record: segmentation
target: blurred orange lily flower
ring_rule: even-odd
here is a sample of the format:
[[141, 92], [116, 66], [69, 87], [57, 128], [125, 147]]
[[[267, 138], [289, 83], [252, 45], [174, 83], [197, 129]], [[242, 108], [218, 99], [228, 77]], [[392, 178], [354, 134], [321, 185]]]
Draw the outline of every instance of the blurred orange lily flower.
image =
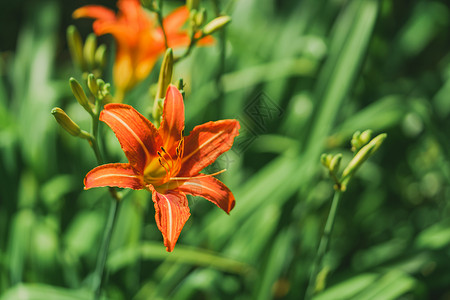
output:
[[[159, 57], [166, 49], [163, 32], [156, 21], [155, 16], [151, 14], [143, 8], [138, 0], [118, 0], [117, 4], [119, 11], [117, 15], [111, 10], [105, 7], [96, 5], [88, 5], [80, 8], [74, 11], [73, 16], [75, 18], [87, 17], [96, 19], [93, 25], [93, 30], [97, 35], [112, 34], [117, 42], [117, 53], [113, 73], [116, 90], [116, 98], [121, 102], [125, 93], [148, 76], [154, 65]], [[189, 12], [185, 5], [174, 11], [164, 19], [163, 24], [167, 39], [167, 43], [170, 48], [175, 48], [189, 45], [190, 39], [186, 31], [181, 31], [181, 28], [189, 16]], [[199, 41], [200, 46], [213, 43], [213, 37], [208, 36]]]
[[209, 175], [198, 173], [212, 163], [223, 153], [231, 148], [240, 126], [238, 120], [222, 120], [214, 122], [209, 122], [195, 127], [187, 137], [183, 137], [184, 125], [184, 108], [183, 97], [175, 86], [169, 85], [164, 103], [162, 122], [159, 129], [133, 108], [129, 105], [115, 103], [106, 105], [99, 118], [108, 125], [114, 131], [129, 162], [108, 164], [99, 166], [90, 171], [84, 179], [85, 189], [96, 187], [111, 186], [135, 189], [146, 189], [152, 193], [152, 198], [156, 212], [155, 217], [157, 225], [162, 233], [167, 251], [172, 251], [183, 227], [190, 215], [186, 194], [203, 197], [215, 204], [228, 214], [235, 205], [235, 198], [229, 189], [220, 181]]

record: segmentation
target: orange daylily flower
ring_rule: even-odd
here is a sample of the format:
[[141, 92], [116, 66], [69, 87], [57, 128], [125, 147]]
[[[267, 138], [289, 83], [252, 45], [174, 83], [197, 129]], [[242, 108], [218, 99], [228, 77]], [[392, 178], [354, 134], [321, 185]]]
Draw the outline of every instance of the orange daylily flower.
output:
[[235, 198], [229, 189], [220, 181], [209, 175], [198, 173], [216, 160], [221, 154], [230, 149], [240, 127], [238, 120], [222, 120], [214, 122], [210, 122], [194, 127], [189, 136], [183, 137], [184, 123], [184, 108], [183, 97], [175, 86], [170, 85], [167, 91], [163, 109], [162, 123], [159, 129], [133, 108], [129, 105], [115, 103], [106, 105], [100, 115], [100, 120], [106, 123], [114, 132], [120, 143], [129, 163], [115, 163], [98, 166], [89, 172], [84, 179], [85, 189], [96, 187], [111, 186], [135, 189], [146, 189], [152, 193], [152, 198], [156, 212], [155, 217], [157, 225], [162, 233], [167, 251], [172, 251], [183, 227], [190, 215], [186, 194], [203, 197], [215, 204], [228, 214], [235, 205]]
[[[113, 71], [114, 81], [117, 90], [116, 98], [122, 99], [124, 94], [138, 83], [147, 77], [152, 69], [157, 60], [166, 50], [163, 32], [156, 21], [154, 14], [151, 14], [143, 8], [138, 0], [118, 0], [117, 4], [119, 11], [117, 15], [111, 10], [105, 7], [96, 5], [88, 5], [80, 8], [74, 11], [73, 16], [75, 18], [87, 17], [96, 19], [93, 25], [94, 32], [98, 35], [112, 34], [117, 42], [117, 53]], [[168, 46], [174, 48], [190, 45], [190, 38], [186, 31], [181, 31], [181, 28], [189, 16], [189, 11], [186, 6], [182, 6], [174, 11], [164, 19], [163, 24], [166, 33]], [[199, 45], [207, 45], [213, 43], [213, 38], [208, 36], [199, 41]]]

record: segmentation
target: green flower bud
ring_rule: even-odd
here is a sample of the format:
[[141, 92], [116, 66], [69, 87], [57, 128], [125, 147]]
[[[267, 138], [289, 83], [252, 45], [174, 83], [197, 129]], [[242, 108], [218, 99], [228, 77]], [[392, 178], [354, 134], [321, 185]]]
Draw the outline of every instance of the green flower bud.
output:
[[329, 168], [330, 172], [335, 173], [339, 170], [341, 159], [342, 161], [342, 154], [338, 153], [340, 154], [336, 154], [331, 160], [329, 164]]
[[342, 176], [342, 181], [341, 179], [342, 186], [340, 190], [345, 191], [347, 183], [358, 169], [368, 158], [374, 154], [383, 142], [387, 135], [388, 134], [383, 133], [374, 138], [366, 145], [359, 150], [344, 170]]
[[91, 93], [96, 97], [98, 96], [99, 91], [99, 87], [97, 83], [97, 81], [94, 75], [92, 73], [88, 75], [87, 84], [88, 82], [88, 87]]
[[96, 64], [95, 62], [96, 62], [95, 56], [97, 48], [97, 38], [95, 34], [94, 33], [90, 33], [87, 37], [85, 41], [85, 44], [83, 50], [84, 58], [89, 70], [93, 70]]
[[103, 69], [106, 64], [106, 58], [107, 60], [106, 53], [107, 49], [106, 45], [102, 44], [96, 49], [95, 54], [95, 66], [101, 69]]
[[214, 19], [204, 26], [203, 31], [202, 29], [203, 35], [209, 35], [213, 33], [227, 25], [231, 20], [232, 19], [228, 16], [221, 16]]
[[198, 9], [199, 5], [199, 0], [187, 0], [186, 3], [187, 7], [190, 11], [195, 9], [196, 10]]
[[86, 71], [86, 68], [83, 55], [83, 43], [80, 34], [75, 26], [71, 25], [67, 28], [66, 36], [67, 34], [67, 41], [69, 50], [73, 61], [75, 65], [79, 67], [82, 71]]
[[367, 144], [370, 140], [372, 135], [372, 130], [369, 129], [364, 131], [360, 134], [359, 139], [362, 145], [363, 145]]
[[88, 99], [83, 89], [76, 79], [72, 77], [72, 78], [69, 79], [70, 86], [72, 90], [73, 95], [74, 95], [78, 102], [85, 110], [91, 114], [93, 113], [93, 112]]
[[156, 97], [157, 99], [161, 99], [165, 97], [165, 94], [168, 87], [171, 82], [172, 78], [173, 64], [173, 52], [171, 48], [168, 48], [165, 53], [164, 59], [163, 59], [160, 71], [158, 82], [158, 87]]
[[195, 15], [195, 23], [198, 27], [202, 26], [205, 21], [207, 17], [206, 10], [205, 8], [201, 8]]
[[56, 120], [62, 128], [68, 132], [70, 134], [74, 136], [79, 136], [81, 133], [81, 128], [60, 108], [57, 107], [53, 108], [51, 112]]

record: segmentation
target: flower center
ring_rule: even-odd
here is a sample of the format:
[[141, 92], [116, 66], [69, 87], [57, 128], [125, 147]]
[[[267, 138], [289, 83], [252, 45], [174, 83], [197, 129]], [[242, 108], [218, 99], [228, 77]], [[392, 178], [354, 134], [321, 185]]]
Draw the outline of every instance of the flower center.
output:
[[146, 167], [144, 171], [144, 181], [148, 184], [152, 184], [155, 188], [163, 185], [169, 182], [171, 178], [175, 176], [179, 173], [181, 166], [181, 161], [183, 156], [184, 144], [184, 139], [182, 138], [175, 149], [176, 150], [171, 153], [161, 146], [160, 151], [156, 151], [158, 156], [149, 163]]

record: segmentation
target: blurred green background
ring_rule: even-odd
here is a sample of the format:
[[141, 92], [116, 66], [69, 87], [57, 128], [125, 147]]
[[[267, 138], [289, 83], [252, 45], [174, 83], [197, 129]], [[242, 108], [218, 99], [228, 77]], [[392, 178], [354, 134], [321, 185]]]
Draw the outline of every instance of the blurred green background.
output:
[[[174, 78], [183, 77], [186, 83], [186, 132], [206, 121], [228, 118], [239, 118], [242, 128], [233, 150], [223, 155], [208, 171], [227, 169], [220, 177], [236, 195], [236, 206], [229, 217], [203, 198], [189, 198], [192, 215], [182, 232], [174, 253], [166, 253], [154, 219], [154, 209], [148, 191], [126, 191], [114, 233], [107, 265], [110, 277], [104, 289], [107, 299], [303, 299], [309, 274], [333, 195], [333, 186], [319, 160], [322, 152], [343, 153], [345, 164], [351, 157], [349, 142], [354, 131], [372, 129], [375, 133], [388, 132], [388, 138], [377, 153], [361, 168], [343, 196], [322, 275], [327, 274], [326, 286], [316, 299], [450, 299], [450, 9], [448, 1], [305, 0], [300, 1], [250, 0], [218, 1], [221, 11], [232, 16], [232, 22], [223, 34], [216, 34], [217, 44], [212, 47], [195, 49], [189, 58], [176, 65]], [[72, 65], [65, 39], [67, 25], [75, 24], [85, 37], [91, 30], [91, 21], [71, 19], [73, 9], [92, 3], [116, 7], [113, 1], [20, 0], [0, 2], [0, 246], [0, 299], [91, 299], [90, 284], [110, 200], [105, 188], [83, 191], [83, 177], [97, 163], [86, 142], [74, 138], [59, 128], [50, 113], [52, 106], [62, 107], [85, 129], [89, 128], [89, 117], [71, 95], [68, 78], [82, 76]], [[157, 81], [158, 65], [152, 74], [129, 95], [127, 101], [144, 113], [153, 105], [147, 94], [149, 85]], [[110, 129], [103, 125], [108, 162], [125, 161], [124, 155]], [[201, 4], [208, 9], [209, 20], [215, 15], [212, 3], [205, 0]], [[166, 12], [184, 3], [176, 1], [165, 1]], [[107, 36], [99, 39], [113, 51], [113, 39]], [[110, 70], [104, 78], [110, 80]]]

